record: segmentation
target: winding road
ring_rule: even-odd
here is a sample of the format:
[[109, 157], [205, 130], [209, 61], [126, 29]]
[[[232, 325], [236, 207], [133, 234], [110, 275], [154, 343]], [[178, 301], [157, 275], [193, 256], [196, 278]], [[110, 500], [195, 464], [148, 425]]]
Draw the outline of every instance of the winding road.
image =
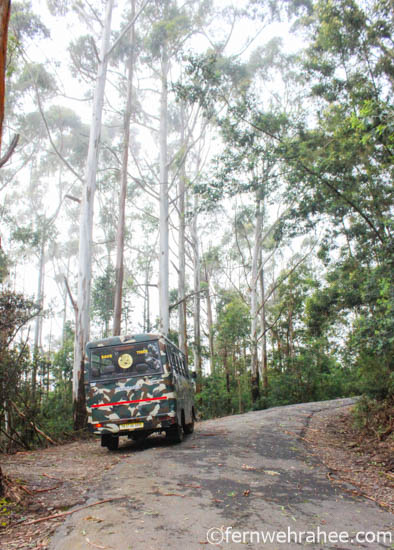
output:
[[92, 487], [88, 503], [109, 499], [117, 499], [72, 514], [58, 530], [51, 541], [50, 550], [86, 550], [96, 548], [118, 550], [194, 550], [208, 547], [227, 549], [246, 548], [283, 549], [319, 549], [393, 548], [389, 538], [393, 516], [366, 499], [354, 497], [342, 489], [333, 486], [328, 479], [326, 469], [313, 457], [300, 439], [312, 415], [324, 409], [342, 407], [352, 403], [349, 399], [274, 408], [197, 423], [195, 432], [178, 445], [169, 444], [163, 436], [152, 436], [142, 443], [125, 441], [116, 453], [122, 460], [104, 478], [98, 487]]

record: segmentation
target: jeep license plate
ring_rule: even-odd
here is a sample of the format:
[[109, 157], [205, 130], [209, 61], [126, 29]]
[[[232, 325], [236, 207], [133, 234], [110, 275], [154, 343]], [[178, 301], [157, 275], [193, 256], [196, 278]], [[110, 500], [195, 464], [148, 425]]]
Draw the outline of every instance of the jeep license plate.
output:
[[127, 429], [128, 430], [132, 430], [145, 427], [143, 422], [136, 422], [134, 423], [128, 423], [122, 424], [119, 426], [121, 430]]

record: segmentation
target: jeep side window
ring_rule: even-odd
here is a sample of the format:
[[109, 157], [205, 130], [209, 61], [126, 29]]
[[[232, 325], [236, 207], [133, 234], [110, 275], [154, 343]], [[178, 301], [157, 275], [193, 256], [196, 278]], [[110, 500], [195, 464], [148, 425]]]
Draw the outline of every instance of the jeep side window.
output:
[[168, 346], [168, 351], [170, 359], [170, 364], [173, 369], [176, 373], [179, 373], [178, 365], [177, 365], [175, 356], [174, 351], [171, 346]]
[[190, 376], [187, 364], [184, 356], [182, 354], [181, 359], [181, 360], [183, 367], [183, 369], [187, 378], [190, 378]]
[[179, 353], [177, 353], [177, 357], [179, 364], [179, 366], [180, 370], [184, 377], [185, 375], [186, 377], [186, 372], [184, 366], [183, 358], [181, 354]]

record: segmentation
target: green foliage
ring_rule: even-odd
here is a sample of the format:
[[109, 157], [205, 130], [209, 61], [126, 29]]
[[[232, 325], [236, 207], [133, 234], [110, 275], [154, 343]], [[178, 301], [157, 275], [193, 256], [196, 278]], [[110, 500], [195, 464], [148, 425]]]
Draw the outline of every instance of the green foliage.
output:
[[71, 66], [70, 66], [72, 74], [80, 81], [90, 82], [94, 82], [97, 73], [98, 57], [98, 53], [94, 41], [90, 35], [84, 35], [71, 42], [68, 48], [72, 62]]
[[282, 368], [279, 367], [277, 355], [270, 357], [270, 367], [268, 375], [268, 390], [262, 389], [260, 400], [253, 405], [251, 400], [250, 383], [250, 375], [247, 371], [241, 372], [233, 370], [231, 364], [229, 369], [231, 373], [230, 385], [227, 384], [226, 373], [223, 367], [222, 358], [218, 357], [215, 371], [210, 375], [202, 378], [202, 390], [196, 397], [200, 414], [204, 418], [217, 417], [255, 409], [263, 409], [274, 406], [281, 406], [304, 402], [318, 401], [343, 397], [358, 395], [361, 391], [357, 370], [344, 368], [333, 358], [319, 351], [319, 347], [317, 343], [313, 349], [301, 349], [291, 361], [282, 361]]
[[69, 321], [67, 322], [64, 328], [64, 336], [63, 334], [64, 343], [57, 352], [53, 355], [52, 366], [55, 378], [58, 384], [63, 380], [65, 382], [72, 380], [74, 346], [74, 332]]
[[109, 335], [109, 323], [113, 316], [114, 310], [115, 275], [115, 271], [112, 265], [108, 265], [105, 269], [104, 274], [98, 277], [94, 280], [92, 292], [92, 315], [100, 320], [104, 326], [104, 337]]
[[39, 414], [37, 417], [37, 422], [41, 429], [53, 438], [60, 440], [70, 437], [73, 431], [73, 425], [72, 390], [70, 382], [69, 384], [60, 384], [56, 386], [55, 390], [45, 395], [42, 401]]
[[147, 13], [149, 13], [149, 31], [146, 33], [145, 44], [146, 59], [162, 59], [180, 52], [186, 40], [201, 27], [204, 20], [208, 15], [211, 5], [211, 0], [193, 0], [182, 6], [171, 0], [165, 2], [156, 2], [147, 6]]
[[0, 247], [0, 283], [2, 283], [8, 273], [8, 260], [6, 255]]
[[51, 359], [48, 366], [51, 380], [49, 391], [46, 391], [42, 397], [38, 417], [38, 423], [46, 433], [55, 438], [61, 440], [71, 435], [73, 430], [72, 388], [73, 357], [74, 351], [74, 332], [69, 322], [65, 324], [64, 338], [64, 343]]
[[0, 292], [0, 344], [1, 356], [6, 351], [18, 332], [25, 324], [39, 313], [39, 306], [31, 300], [27, 299], [21, 294], [3, 288]]
[[[73, 418], [72, 409], [72, 363], [74, 335], [69, 324], [66, 324], [64, 344], [53, 357], [36, 352], [33, 356], [27, 344], [10, 345], [6, 343], [6, 347], [2, 349], [0, 365], [0, 426], [3, 430], [0, 440], [0, 450], [11, 450], [19, 447], [28, 448], [47, 443], [37, 433], [28, 421], [31, 421], [48, 435], [60, 441], [72, 433]], [[19, 296], [19, 315], [14, 314], [14, 324], [24, 322], [30, 315], [30, 301], [25, 302], [25, 314], [21, 315], [20, 311], [23, 303]], [[37, 372], [34, 387], [32, 378], [34, 372]], [[8, 420], [8, 428], [5, 432], [5, 416]], [[7, 438], [4, 432], [9, 433]]]
[[[393, 394], [393, 366], [394, 302], [392, 216], [393, 191], [392, 182], [393, 120], [392, 88], [394, 69], [391, 51], [390, 7], [388, 3], [380, 0], [364, 3], [341, 0], [320, 0], [313, 3], [298, 3], [293, 12], [301, 14], [296, 27], [303, 30], [309, 42], [299, 61], [299, 73], [310, 92], [310, 101], [304, 119], [267, 112], [248, 92], [232, 103], [227, 95], [226, 116], [218, 121], [227, 145], [225, 153], [218, 161], [218, 183], [208, 189], [209, 200], [218, 200], [225, 189], [239, 191], [240, 175], [249, 173], [263, 155], [261, 144], [267, 145], [267, 135], [272, 137], [271, 149], [265, 152], [286, 168], [287, 189], [285, 194], [289, 207], [276, 232], [276, 239], [307, 232], [321, 222], [324, 232], [319, 256], [327, 271], [319, 282], [310, 274], [298, 272], [280, 282], [275, 298], [269, 309], [273, 337], [268, 392], [263, 399], [262, 405], [294, 402], [364, 391], [370, 398], [389, 399]], [[222, 94], [225, 77], [218, 72], [211, 71], [211, 85]], [[201, 81], [203, 71], [214, 66], [212, 61], [209, 66], [195, 63], [191, 67], [191, 75]], [[190, 99], [201, 102], [202, 86], [193, 97], [195, 86], [190, 88]], [[279, 54], [276, 43], [273, 58]], [[250, 182], [259, 186], [258, 179]]]
[[[268, 358], [268, 388], [261, 388], [259, 401], [253, 405], [254, 409], [312, 401], [331, 399], [359, 394], [363, 388], [359, 366], [353, 362], [346, 366], [340, 363], [326, 318], [322, 314], [323, 308], [321, 304], [323, 293], [310, 265], [303, 263], [296, 270], [280, 274], [276, 299], [267, 309], [267, 323], [272, 326], [272, 346]], [[221, 292], [217, 303], [218, 321], [215, 327], [215, 342], [216, 346], [215, 369], [211, 375], [202, 379], [202, 389], [199, 395], [199, 407], [204, 418], [248, 410], [252, 408], [250, 389], [250, 367], [249, 334], [250, 328], [249, 309], [236, 292]], [[317, 326], [325, 326], [325, 330], [317, 330]]]
[[275, 369], [269, 373], [269, 389], [265, 396], [265, 406], [273, 406], [324, 400], [355, 395], [359, 394], [359, 389], [356, 372], [342, 367], [332, 358], [319, 352], [318, 345], [312, 350], [300, 350], [290, 363], [286, 362], [281, 369]]
[[20, 93], [31, 91], [35, 94], [36, 88], [40, 90], [40, 92], [46, 95], [47, 97], [53, 94], [56, 89], [56, 84], [53, 77], [46, 69], [43, 64], [26, 64], [18, 76], [18, 79], [13, 88]]
[[7, 75], [9, 78], [17, 68], [17, 62], [23, 45], [26, 45], [29, 41], [41, 38], [46, 38], [50, 36], [50, 31], [41, 21], [39, 17], [32, 11], [32, 6], [30, 1], [25, 0], [21, 2], [12, 2], [12, 6], [8, 32], [7, 53]]
[[392, 283], [386, 269], [378, 266], [371, 268], [355, 261], [351, 258], [346, 258], [341, 262], [337, 262], [327, 277], [329, 284], [315, 293], [307, 302], [308, 327], [312, 335], [319, 336], [328, 332], [333, 325], [339, 328], [346, 325], [347, 347], [352, 352], [347, 354], [347, 363], [358, 368], [360, 390], [372, 397], [384, 399], [393, 393], [393, 369], [392, 358], [394, 354], [394, 300]]
[[226, 405], [227, 403], [227, 399], [226, 382], [224, 377], [220, 372], [215, 372], [209, 376], [202, 378], [201, 383], [202, 389], [200, 393], [197, 393], [195, 397], [196, 401], [199, 405], [198, 407], [199, 413], [203, 419], [214, 417], [224, 416], [228, 413]]
[[242, 372], [236, 371], [232, 377], [229, 385], [223, 372], [217, 369], [211, 375], [203, 377], [201, 381], [202, 392], [196, 394], [196, 401], [198, 404], [198, 411], [202, 419], [214, 417], [218, 417], [245, 412], [251, 409], [252, 406], [250, 388], [250, 374], [244, 371]]
[[249, 309], [237, 293], [230, 291], [222, 291], [218, 303], [218, 320], [214, 329], [217, 345], [217, 355], [215, 359], [215, 371], [209, 376], [205, 377], [200, 381], [202, 389], [196, 398], [199, 404], [199, 409], [203, 417], [218, 416], [243, 412], [250, 409], [251, 404], [250, 387], [250, 374], [247, 367], [250, 361], [246, 354], [247, 342], [249, 337], [250, 327]]
[[218, 305], [218, 318], [216, 330], [217, 334], [217, 338], [219, 345], [226, 346], [233, 348], [240, 345], [249, 335], [250, 329], [249, 308], [237, 293], [230, 291], [222, 292]]

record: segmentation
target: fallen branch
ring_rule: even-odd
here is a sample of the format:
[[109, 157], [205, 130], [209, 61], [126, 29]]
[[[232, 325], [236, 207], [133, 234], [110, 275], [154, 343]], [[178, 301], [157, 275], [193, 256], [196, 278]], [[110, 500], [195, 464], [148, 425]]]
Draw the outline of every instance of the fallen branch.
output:
[[34, 493], [32, 492], [24, 486], [19, 484], [18, 485], [20, 488], [21, 489], [29, 495], [32, 496], [34, 496]]
[[183, 498], [184, 498], [188, 495], [184, 495], [175, 493], [163, 493], [159, 492], [157, 493], [153, 493], [159, 496], [175, 496]]
[[61, 479], [50, 475], [45, 473], [43, 473], [42, 476], [44, 476], [50, 479], [59, 481], [63, 483], [64, 483], [64, 480]]
[[[25, 442], [20, 438], [21, 440], [21, 442], [20, 442], [15, 439], [8, 433], [0, 427], [0, 432], [4, 434], [10, 441], [14, 442], [18, 446], [22, 444], [23, 447], [24, 445], [24, 448], [29, 450], [29, 448]], [[19, 435], [18, 433], [17, 435]]]
[[30, 491], [20, 484], [13, 480], [3, 473], [0, 466], [0, 497], [4, 497], [3, 496], [9, 500], [19, 503], [23, 500], [21, 490], [31, 495]]
[[85, 538], [87, 539], [85, 539], [87, 543], [96, 548], [101, 549], [107, 549], [110, 548], [106, 546], [102, 546], [94, 543], [90, 541], [88, 537]]
[[[361, 484], [352, 479], [341, 475], [341, 471], [335, 470], [338, 479], [333, 478], [331, 472], [328, 472], [327, 477], [333, 484], [341, 485], [342, 489], [358, 496], [364, 497], [374, 502], [384, 508], [391, 509], [391, 505], [385, 502], [375, 498], [367, 494], [364, 490]], [[345, 483], [348, 483], [358, 488], [356, 490], [352, 489], [348, 489], [342, 485]], [[321, 458], [321, 460], [328, 469], [329, 467]], [[333, 467], [329, 469], [334, 470]]]
[[121, 497], [117, 497], [106, 499], [99, 501], [64, 512], [55, 514], [34, 520], [31, 521], [23, 520], [16, 523], [18, 524], [24, 523], [26, 525], [31, 525], [45, 521], [69, 515], [84, 509], [98, 505], [113, 501], [120, 500], [126, 498], [125, 496]]
[[56, 489], [60, 487], [60, 485], [58, 485], [53, 487], [42, 489], [40, 489], [34, 490], [34, 493], [42, 493], [51, 491]]
[[16, 404], [12, 401], [10, 401], [11, 404], [14, 408], [20, 417], [30, 424], [30, 425], [37, 433], [38, 434], [45, 438], [48, 442], [54, 445], [57, 445], [57, 442], [56, 442], [42, 431], [36, 425], [32, 420], [28, 420], [28, 419], [25, 414], [21, 411], [19, 409]]

